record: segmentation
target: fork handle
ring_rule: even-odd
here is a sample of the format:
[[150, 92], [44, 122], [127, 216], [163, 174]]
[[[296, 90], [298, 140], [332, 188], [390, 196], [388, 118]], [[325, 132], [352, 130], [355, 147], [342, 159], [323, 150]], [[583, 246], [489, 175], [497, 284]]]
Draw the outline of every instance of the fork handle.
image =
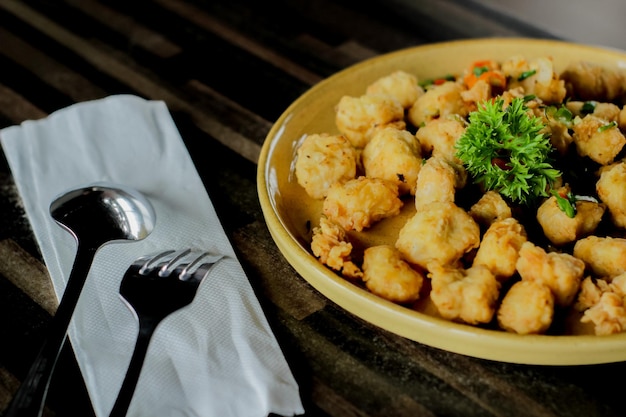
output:
[[37, 417], [42, 415], [50, 381], [57, 360], [66, 338], [66, 333], [76, 305], [97, 249], [89, 248], [83, 248], [79, 243], [73, 267], [60, 303], [50, 323], [47, 335], [43, 342], [39, 351], [26, 376], [2, 417]]
[[157, 326], [161, 319], [151, 319], [139, 316], [139, 332], [136, 341], [135, 347], [123, 382], [114, 405], [108, 417], [124, 417], [126, 414], [133, 396], [142, 368], [151, 338]]

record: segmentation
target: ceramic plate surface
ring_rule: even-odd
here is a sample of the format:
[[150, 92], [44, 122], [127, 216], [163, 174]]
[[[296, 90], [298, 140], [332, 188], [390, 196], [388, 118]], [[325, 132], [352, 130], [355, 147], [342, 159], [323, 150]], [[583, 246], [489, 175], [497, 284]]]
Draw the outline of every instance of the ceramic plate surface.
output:
[[[626, 52], [554, 41], [507, 38], [473, 40], [434, 44], [402, 50], [364, 61], [338, 73], [317, 84], [293, 103], [276, 122], [263, 145], [258, 167], [258, 189], [261, 206], [270, 232], [280, 251], [301, 276], [326, 297], [353, 314], [377, 326], [418, 342], [453, 352], [486, 359], [516, 363], [554, 365], [575, 365], [626, 361], [626, 333], [608, 336], [585, 334], [584, 327], [566, 335], [518, 335], [451, 322], [437, 317], [436, 310], [426, 301], [412, 309], [386, 301], [347, 281], [324, 266], [310, 253], [309, 246], [311, 235], [310, 228], [318, 223], [323, 202], [310, 199], [296, 181], [293, 167], [297, 147], [305, 135], [315, 133], [338, 133], [334, 121], [334, 108], [343, 95], [359, 96], [364, 94], [366, 86], [378, 78], [400, 69], [414, 74], [421, 80], [460, 73], [474, 61], [483, 59], [504, 60], [518, 54], [528, 59], [549, 56], [554, 59], [556, 71], [560, 72], [570, 61], [583, 60], [626, 68]], [[412, 208], [406, 208], [399, 216], [383, 221], [368, 232], [366, 240], [351, 234], [357, 244], [394, 243], [399, 229], [411, 214]]]

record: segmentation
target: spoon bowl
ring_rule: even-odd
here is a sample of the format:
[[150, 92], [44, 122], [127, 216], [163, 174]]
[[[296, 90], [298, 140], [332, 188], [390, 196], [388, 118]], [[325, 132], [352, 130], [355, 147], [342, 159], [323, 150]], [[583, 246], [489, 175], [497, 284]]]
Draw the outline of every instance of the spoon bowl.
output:
[[96, 252], [108, 242], [135, 241], [143, 239], [151, 233], [155, 225], [156, 217], [153, 207], [145, 197], [135, 190], [111, 184], [95, 184], [67, 192], [56, 198], [50, 206], [51, 217], [61, 226], [73, 235], [77, 243], [75, 260], [60, 303], [48, 329], [48, 333], [26, 377], [5, 412], [4, 417], [26, 416], [31, 417], [42, 415], [49, 383], [60, 351], [63, 345], [71, 318], [88, 274]]

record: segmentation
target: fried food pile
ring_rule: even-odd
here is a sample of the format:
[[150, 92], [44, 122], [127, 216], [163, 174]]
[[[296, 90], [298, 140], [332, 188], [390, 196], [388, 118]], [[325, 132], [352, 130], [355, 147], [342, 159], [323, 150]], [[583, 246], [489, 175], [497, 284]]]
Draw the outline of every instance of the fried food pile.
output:
[[[515, 56], [501, 63], [490, 60], [471, 63], [462, 74], [424, 81], [405, 71], [396, 71], [371, 83], [360, 97], [342, 96], [335, 109], [337, 132], [310, 132], [299, 145], [294, 167], [297, 180], [311, 198], [324, 201], [319, 220], [312, 219], [311, 251], [322, 263], [352, 282], [383, 298], [410, 307], [418, 300], [428, 296], [442, 318], [467, 324], [494, 327], [520, 334], [550, 334], [555, 318], [565, 311], [579, 311], [581, 322], [592, 326], [598, 336], [626, 331], [626, 128], [626, 76], [621, 70], [583, 62], [574, 62], [559, 74], [548, 56], [531, 59]], [[562, 175], [531, 205], [512, 201], [495, 190], [486, 190], [471, 176], [457, 153], [457, 143], [467, 129], [469, 116], [480, 109], [481, 103], [501, 99], [505, 107], [522, 97], [529, 116], [541, 120], [543, 135], [549, 138], [555, 163]], [[415, 211], [396, 236], [394, 245], [370, 246], [356, 254], [349, 233], [365, 233], [377, 223], [397, 215], [406, 204], [415, 204]], [[506, 155], [494, 155], [490, 162], [506, 172]]]

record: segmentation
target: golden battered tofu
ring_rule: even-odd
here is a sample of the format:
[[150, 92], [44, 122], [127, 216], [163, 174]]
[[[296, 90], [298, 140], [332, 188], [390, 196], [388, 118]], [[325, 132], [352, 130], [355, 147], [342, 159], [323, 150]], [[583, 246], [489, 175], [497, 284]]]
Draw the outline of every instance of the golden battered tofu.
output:
[[499, 327], [507, 331], [519, 334], [542, 334], [546, 332], [552, 323], [554, 315], [554, 296], [549, 287], [541, 283], [533, 281], [518, 281], [508, 290], [503, 299], [497, 313], [497, 318]]
[[425, 269], [429, 269], [429, 264], [438, 263], [443, 265], [454, 264], [466, 253], [479, 246], [480, 238], [479, 225], [462, 209], [450, 202], [434, 202], [424, 207], [411, 218], [407, 222], [400, 231], [395, 245], [406, 260]]
[[361, 160], [367, 177], [384, 179], [397, 184], [400, 195], [414, 194], [418, 175], [422, 166], [421, 150], [419, 142], [413, 134], [405, 130], [400, 130], [389, 126], [376, 131], [361, 153]]
[[484, 227], [488, 227], [493, 223], [497, 221], [512, 217], [512, 213], [511, 209], [501, 195], [495, 191], [487, 191], [470, 209], [469, 213], [478, 224]]
[[572, 127], [573, 131], [573, 138], [577, 151], [580, 156], [585, 156], [602, 165], [606, 165], [612, 163], [626, 143], [626, 139], [617, 126], [617, 123], [604, 120], [592, 115], [587, 115], [581, 119], [577, 118]]
[[442, 158], [460, 165], [463, 162], [455, 156], [456, 152], [455, 146], [458, 139], [462, 136], [465, 131], [465, 127], [462, 121], [455, 117], [449, 117], [432, 120], [424, 126], [418, 129], [415, 135], [421, 145], [423, 154]]
[[481, 265], [474, 266], [466, 270], [449, 266], [443, 266], [435, 264], [429, 274], [431, 280], [432, 288], [430, 296], [433, 303], [437, 308], [442, 317], [449, 320], [460, 321], [470, 324], [488, 323], [493, 319], [499, 294], [499, 283], [489, 269]]
[[626, 239], [609, 237], [600, 237], [592, 235], [577, 241], [574, 247], [573, 254], [575, 257], [582, 260], [596, 277], [603, 277], [610, 281], [614, 277], [626, 272]]
[[620, 68], [610, 68], [599, 64], [583, 61], [571, 62], [560, 75], [560, 78], [564, 80], [568, 91], [568, 95], [580, 100], [594, 100], [606, 102], [610, 102], [623, 97], [626, 93], [626, 71]]
[[422, 273], [411, 267], [407, 262], [403, 260], [399, 251], [392, 246], [383, 245], [370, 247], [365, 250], [362, 267], [363, 273], [363, 280], [369, 291], [381, 297], [396, 303], [408, 303], [417, 300], [424, 281], [424, 277]]
[[325, 197], [330, 186], [335, 183], [342, 183], [355, 178], [357, 166], [357, 152], [347, 139], [342, 135], [312, 134], [306, 137], [298, 149], [295, 167], [295, 174], [298, 182], [312, 198], [321, 199]]
[[404, 119], [404, 110], [400, 103], [391, 96], [377, 95], [364, 95], [359, 97], [343, 96], [337, 105], [335, 122], [338, 129], [350, 142], [356, 148], [363, 148], [367, 143], [376, 129], [386, 126], [392, 126], [403, 130], [406, 126]]
[[[508, 88], [513, 89], [521, 86], [526, 95], [534, 95], [547, 104], [558, 103], [562, 102], [567, 93], [564, 82], [555, 71], [552, 59], [545, 57], [529, 60], [519, 57], [514, 57], [502, 63], [502, 71], [510, 81]], [[525, 78], [523, 74], [529, 74]]]
[[427, 159], [421, 168], [417, 178], [415, 190], [415, 204], [417, 211], [434, 202], [454, 202], [456, 190], [465, 186], [466, 174], [464, 167], [455, 165], [440, 157], [433, 156]]
[[417, 127], [425, 126], [429, 121], [440, 118], [444, 118], [450, 115], [458, 114], [462, 117], [466, 117], [469, 111], [467, 106], [461, 96], [461, 92], [465, 91], [464, 85], [450, 80], [439, 85], [436, 85], [428, 89], [424, 94], [420, 96], [408, 110], [407, 117], [410, 123]]
[[600, 177], [596, 184], [596, 190], [600, 199], [606, 204], [612, 221], [615, 226], [622, 228], [626, 228], [626, 162], [620, 162], [603, 168], [600, 171]]
[[550, 288], [555, 297], [555, 301], [556, 305], [564, 307], [569, 306], [573, 301], [579, 289], [585, 268], [584, 262], [577, 258], [566, 253], [558, 253], [554, 252], [548, 253], [542, 248], [537, 246], [530, 242], [525, 242], [522, 246], [519, 253], [519, 257], [516, 264], [516, 268], [520, 275], [522, 280], [538, 282]]
[[594, 323], [594, 330], [596, 335], [607, 335], [620, 333], [626, 330], [626, 310], [623, 298], [614, 292], [603, 292], [598, 302], [594, 305], [585, 311], [581, 320], [582, 323]]
[[545, 235], [554, 245], [559, 246], [573, 242], [594, 232], [600, 222], [605, 211], [605, 205], [589, 201], [575, 201], [576, 211], [575, 217], [571, 218], [559, 208], [556, 197], [552, 196], [543, 202], [538, 209], [536, 217], [538, 222], [542, 228]]
[[358, 267], [351, 261], [351, 254], [353, 247], [346, 237], [345, 229], [323, 217], [321, 217], [319, 226], [313, 229], [313, 235], [311, 245], [311, 249], [314, 255], [319, 258], [322, 263], [337, 271], [341, 271], [343, 275], [349, 278], [356, 278], [361, 276], [362, 274]]
[[396, 184], [385, 180], [374, 178], [360, 177], [341, 184], [336, 183], [330, 187], [323, 205], [323, 214], [332, 221], [338, 224], [346, 230], [362, 231], [381, 219], [399, 214], [401, 208], [403, 204], [398, 195], [398, 188]]
[[389, 95], [399, 102], [403, 108], [407, 108], [411, 107], [418, 97], [422, 95], [425, 91], [419, 86], [417, 78], [412, 74], [399, 70], [380, 78], [366, 88], [366, 95]]
[[516, 264], [522, 244], [527, 241], [527, 235], [523, 226], [515, 219], [511, 217], [492, 223], [485, 233], [483, 237], [473, 262], [473, 265], [484, 265], [489, 268], [499, 281], [504, 281], [511, 277], [516, 271]]

